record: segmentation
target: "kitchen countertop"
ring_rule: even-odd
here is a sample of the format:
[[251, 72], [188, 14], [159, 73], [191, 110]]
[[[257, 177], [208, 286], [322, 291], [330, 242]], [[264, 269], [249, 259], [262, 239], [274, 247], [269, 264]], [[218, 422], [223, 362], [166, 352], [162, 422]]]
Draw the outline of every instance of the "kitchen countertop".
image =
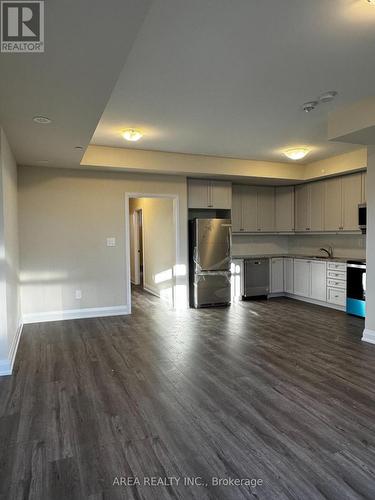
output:
[[366, 263], [366, 259], [357, 258], [353, 257], [339, 257], [327, 258], [323, 256], [316, 256], [297, 254], [260, 254], [258, 255], [233, 255], [231, 259], [249, 259], [272, 258], [291, 258], [311, 260], [320, 260], [330, 262], [339, 262], [346, 263], [351, 260]]

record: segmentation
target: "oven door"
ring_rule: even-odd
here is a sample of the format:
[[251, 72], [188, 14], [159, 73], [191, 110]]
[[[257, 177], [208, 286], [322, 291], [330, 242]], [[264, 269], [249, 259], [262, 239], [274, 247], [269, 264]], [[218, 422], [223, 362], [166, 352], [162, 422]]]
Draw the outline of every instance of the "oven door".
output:
[[358, 263], [348, 263], [347, 268], [347, 312], [358, 316], [365, 317], [366, 283], [366, 265]]

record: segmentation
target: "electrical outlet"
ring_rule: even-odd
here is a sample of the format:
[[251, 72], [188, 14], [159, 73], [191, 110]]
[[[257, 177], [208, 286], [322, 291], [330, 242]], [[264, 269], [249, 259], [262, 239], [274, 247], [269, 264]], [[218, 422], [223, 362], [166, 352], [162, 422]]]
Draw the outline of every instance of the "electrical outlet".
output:
[[107, 241], [107, 247], [115, 247], [116, 245], [116, 239], [113, 237], [108, 237], [106, 241]]
[[82, 291], [80, 290], [76, 290], [75, 293], [75, 298], [78, 300], [82, 299]]

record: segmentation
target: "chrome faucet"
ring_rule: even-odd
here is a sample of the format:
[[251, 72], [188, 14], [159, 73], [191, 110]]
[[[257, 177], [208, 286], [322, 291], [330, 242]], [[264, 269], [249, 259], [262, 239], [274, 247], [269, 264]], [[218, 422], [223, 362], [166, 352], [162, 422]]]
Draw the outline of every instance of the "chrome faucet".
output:
[[329, 258], [333, 258], [333, 250], [332, 246], [328, 246], [328, 249], [323, 247], [324, 248], [320, 248], [320, 251], [325, 252], [327, 253], [328, 257]]

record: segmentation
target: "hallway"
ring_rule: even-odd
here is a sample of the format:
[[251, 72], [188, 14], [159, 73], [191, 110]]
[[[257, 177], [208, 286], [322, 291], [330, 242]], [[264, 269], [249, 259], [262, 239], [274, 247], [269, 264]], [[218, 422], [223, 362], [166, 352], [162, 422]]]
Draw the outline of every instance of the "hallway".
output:
[[[282, 298], [265, 301], [243, 302], [226, 309], [171, 311], [157, 298], [138, 289], [133, 289], [133, 314], [129, 316], [68, 321], [25, 326], [13, 376], [0, 379], [0, 499], [25, 498], [46, 499], [189, 498], [346, 499], [374, 498], [375, 394], [369, 383], [375, 377], [375, 348], [360, 342], [364, 321], [335, 311]], [[125, 476], [139, 479], [142, 484], [146, 477], [180, 478], [179, 482], [164, 486], [120, 486], [113, 483]], [[263, 483], [252, 490], [245, 486], [216, 486], [214, 478], [252, 478]], [[203, 485], [187, 486], [182, 483], [186, 477], [199, 478]]]

